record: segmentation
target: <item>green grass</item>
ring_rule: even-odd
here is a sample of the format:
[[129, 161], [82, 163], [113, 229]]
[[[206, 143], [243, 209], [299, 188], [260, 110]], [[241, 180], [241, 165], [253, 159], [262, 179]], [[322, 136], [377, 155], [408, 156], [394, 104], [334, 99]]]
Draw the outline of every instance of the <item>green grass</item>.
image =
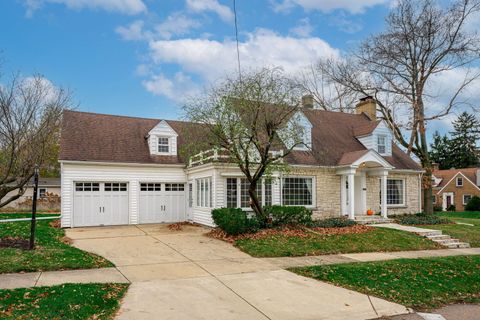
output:
[[480, 256], [456, 256], [451, 257], [416, 259], [404, 259], [376, 262], [359, 263], [293, 268], [289, 270], [308, 277], [328, 282], [364, 293], [383, 298], [416, 309], [430, 309], [446, 304], [461, 302], [474, 303], [480, 302]]
[[455, 222], [459, 222], [464, 223], [473, 224], [473, 226], [464, 225], [460, 224], [436, 225], [432, 225], [424, 226], [431, 229], [442, 230], [443, 233], [451, 236], [458, 239], [463, 242], [468, 242], [473, 247], [480, 247], [480, 212], [440, 212], [442, 213], [437, 213], [437, 215], [448, 218]]
[[[101, 257], [81, 250], [63, 242], [62, 239], [65, 235], [64, 230], [50, 226], [51, 220], [39, 220], [37, 223], [36, 242], [37, 248], [33, 251], [10, 248], [0, 248], [0, 273], [7, 273], [24, 271], [28, 272], [39, 271], [96, 268], [114, 266], [111, 262]], [[19, 237], [25, 239], [29, 239], [30, 233], [30, 221], [22, 222], [0, 223], [0, 238], [7, 237]], [[0, 214], [0, 219], [13, 218], [29, 217], [29, 214]]]
[[25, 288], [27, 289], [0, 290], [0, 319], [94, 319], [112, 319], [119, 306], [119, 301], [124, 295], [128, 286], [125, 284], [65, 284], [60, 286]]
[[331, 235], [327, 236], [313, 234], [307, 238], [280, 236], [272, 236], [261, 239], [243, 239], [235, 241], [235, 245], [245, 252], [255, 257], [270, 257], [293, 256], [317, 255], [328, 254], [351, 253], [364, 252], [382, 252], [412, 250], [436, 249], [440, 246], [431, 241], [411, 233], [383, 228], [376, 228], [372, 231], [367, 233], [359, 234]]

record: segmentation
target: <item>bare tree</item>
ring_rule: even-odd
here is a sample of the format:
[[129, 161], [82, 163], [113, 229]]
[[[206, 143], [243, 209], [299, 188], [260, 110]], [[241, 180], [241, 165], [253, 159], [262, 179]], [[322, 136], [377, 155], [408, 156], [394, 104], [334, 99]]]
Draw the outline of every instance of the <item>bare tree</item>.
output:
[[[196, 99], [184, 107], [188, 120], [204, 125], [208, 133], [203, 140], [211, 148], [220, 148], [228, 157], [229, 162], [236, 163], [249, 182], [249, 193], [251, 207], [259, 218], [265, 221], [266, 217], [261, 204], [257, 196], [256, 189], [263, 176], [267, 176], [274, 170], [286, 170], [286, 164], [281, 160], [289, 155], [293, 148], [303, 143], [302, 129], [297, 120], [294, 116], [299, 107], [301, 88], [295, 83], [286, 77], [281, 70], [275, 69], [262, 69], [242, 75], [241, 81], [237, 78], [228, 78], [219, 85], [208, 91], [203, 99]], [[206, 148], [205, 144], [200, 147]]]
[[[322, 61], [317, 65], [318, 71], [327, 76], [329, 81], [338, 84], [356, 94], [374, 96], [381, 114], [392, 130], [398, 143], [419, 159], [425, 171], [423, 181], [424, 209], [426, 213], [432, 213], [432, 163], [429, 156], [426, 131], [428, 122], [446, 116], [455, 108], [467, 102], [461, 98], [466, 88], [480, 77], [477, 69], [471, 64], [479, 59], [480, 43], [477, 33], [469, 31], [468, 23], [480, 9], [479, 0], [456, 0], [447, 7], [442, 7], [439, 2], [432, 0], [399, 0], [386, 19], [386, 29], [381, 33], [367, 38], [357, 51], [342, 59]], [[450, 94], [446, 92], [436, 92], [436, 79], [453, 71], [465, 74], [459, 84], [451, 83]], [[439, 106], [442, 102], [438, 97], [447, 95], [446, 102]]]
[[0, 208], [24, 195], [27, 184], [32, 177], [37, 166], [41, 169], [46, 159], [50, 158], [50, 152], [56, 148], [61, 114], [64, 109], [70, 106], [70, 96], [68, 92], [54, 87], [49, 81], [39, 75], [28, 78], [22, 78], [15, 76], [8, 84], [0, 85]]

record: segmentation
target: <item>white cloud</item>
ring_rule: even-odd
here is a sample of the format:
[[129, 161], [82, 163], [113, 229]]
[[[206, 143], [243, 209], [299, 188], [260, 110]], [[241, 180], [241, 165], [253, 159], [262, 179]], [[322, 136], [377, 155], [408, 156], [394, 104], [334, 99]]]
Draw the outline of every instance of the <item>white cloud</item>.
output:
[[313, 31], [314, 29], [310, 22], [309, 18], [303, 18], [305, 19], [301, 19], [299, 24], [289, 30], [291, 34], [296, 35], [300, 37], [309, 37]]
[[186, 16], [186, 15], [179, 13], [175, 13], [169, 16], [168, 16], [166, 20], [156, 26], [155, 29], [159, 36], [164, 39], [169, 39], [175, 35], [184, 35], [189, 33], [191, 29], [200, 27], [200, 23], [197, 21]]
[[340, 12], [337, 14], [335, 14], [331, 17], [329, 25], [330, 25], [346, 33], [354, 33], [359, 32], [363, 28], [362, 24], [359, 23], [353, 20], [353, 18], [349, 18], [344, 12]]
[[[244, 67], [251, 68], [256, 68], [269, 65], [283, 67], [286, 72], [296, 73], [304, 66], [314, 61], [320, 57], [333, 56], [338, 56], [339, 52], [320, 38], [313, 37], [301, 39], [281, 36], [271, 31], [263, 29], [258, 29], [253, 33], [247, 34], [247, 41], [239, 43], [241, 62]], [[214, 40], [202, 39], [182, 39], [167, 41], [154, 41], [150, 42], [151, 57], [156, 64], [165, 63], [176, 64], [186, 71], [200, 76], [206, 80], [212, 81], [236, 68], [236, 45], [234, 41], [226, 39], [222, 42]]]
[[316, 10], [324, 12], [329, 12], [340, 9], [347, 11], [354, 14], [363, 13], [367, 8], [372, 7], [376, 5], [383, 4], [388, 4], [392, 0], [320, 0], [280, 0], [278, 1], [272, 0], [273, 9], [277, 12], [287, 12], [294, 8], [295, 6], [299, 6], [306, 10]]
[[151, 34], [148, 32], [144, 31], [143, 26], [144, 28], [144, 22], [140, 20], [138, 20], [133, 22], [127, 26], [126, 27], [122, 26], [117, 27], [115, 30], [124, 40], [133, 41], [148, 40], [151, 38]]
[[233, 20], [234, 16], [232, 10], [228, 6], [220, 4], [217, 0], [187, 0], [186, 3], [189, 10], [196, 12], [203, 12], [210, 11], [215, 13], [223, 20], [229, 22]]
[[170, 39], [174, 36], [179, 36], [188, 34], [192, 29], [200, 27], [200, 23], [199, 22], [180, 13], [174, 13], [169, 16], [162, 22], [153, 26], [151, 30], [146, 30], [144, 21], [140, 20], [135, 21], [126, 26], [118, 26], [115, 30], [124, 40], [133, 41], [139, 41], [143, 40], [146, 41], [160, 39]]
[[194, 83], [190, 77], [182, 72], [177, 72], [171, 79], [162, 74], [154, 75], [149, 79], [142, 82], [142, 83], [146, 90], [156, 95], [164, 96], [175, 101], [180, 102], [184, 101], [189, 97], [197, 95], [199, 92], [198, 86]]
[[[175, 90], [185, 86], [192, 92], [193, 78], [198, 81], [197, 87], [206, 82], [213, 82], [224, 76], [237, 70], [236, 43], [229, 39], [222, 41], [203, 39], [181, 39], [179, 40], [164, 40], [150, 41], [149, 46], [153, 65], [158, 66], [172, 65], [180, 69], [182, 77], [176, 75], [171, 80], [163, 74], [152, 78], [144, 83], [146, 89], [155, 94], [161, 94], [174, 97], [172, 85], [176, 85]], [[305, 66], [321, 57], [339, 57], [339, 51], [333, 48], [325, 41], [317, 37], [299, 38], [279, 35], [269, 30], [260, 29], [247, 35], [247, 39], [239, 45], [242, 68], [247, 69], [259, 68], [266, 66], [279, 66], [292, 75], [301, 71]], [[188, 81], [183, 77], [188, 77]]]
[[34, 12], [46, 4], [64, 4], [67, 8], [79, 10], [85, 8], [92, 9], [100, 9], [112, 12], [117, 12], [130, 15], [138, 14], [147, 11], [147, 7], [142, 0], [25, 0], [24, 4], [27, 9], [27, 16], [31, 16]]

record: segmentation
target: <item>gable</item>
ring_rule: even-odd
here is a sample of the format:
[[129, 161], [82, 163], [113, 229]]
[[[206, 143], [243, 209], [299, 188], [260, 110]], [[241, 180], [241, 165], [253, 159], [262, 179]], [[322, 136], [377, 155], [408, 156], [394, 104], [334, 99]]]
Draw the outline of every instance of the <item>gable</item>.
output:
[[[461, 172], [458, 172], [447, 182], [444, 185], [437, 193], [438, 194], [439, 194], [446, 191], [453, 191], [466, 188], [472, 188], [476, 190], [476, 191], [480, 191], [480, 189], [474, 182]], [[457, 187], [456, 182], [458, 177], [462, 177], [463, 179], [463, 186], [461, 187]]]
[[[148, 136], [148, 141], [150, 153], [153, 155], [177, 155], [177, 140], [178, 134], [165, 120], [161, 120], [156, 126], [149, 131]], [[160, 150], [160, 141], [165, 141], [166, 139], [167, 143], [162, 144], [162, 147], [166, 150]]]
[[357, 138], [367, 149], [374, 150], [380, 153], [379, 143], [380, 139], [379, 137], [382, 137], [382, 140], [386, 142], [384, 146], [385, 152], [381, 153], [382, 156], [391, 156], [392, 154], [393, 133], [384, 121], [380, 121], [373, 127], [371, 127], [372, 131], [362, 136], [357, 136]]

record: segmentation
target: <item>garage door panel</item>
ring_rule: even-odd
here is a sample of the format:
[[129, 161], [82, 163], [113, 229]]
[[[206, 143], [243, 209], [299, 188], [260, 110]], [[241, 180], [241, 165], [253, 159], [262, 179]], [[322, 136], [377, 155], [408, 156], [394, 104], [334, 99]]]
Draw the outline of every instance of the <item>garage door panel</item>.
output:
[[164, 223], [184, 221], [185, 212], [185, 197], [184, 184], [174, 183], [165, 183], [158, 182], [154, 183], [140, 183], [139, 210], [139, 223]]

